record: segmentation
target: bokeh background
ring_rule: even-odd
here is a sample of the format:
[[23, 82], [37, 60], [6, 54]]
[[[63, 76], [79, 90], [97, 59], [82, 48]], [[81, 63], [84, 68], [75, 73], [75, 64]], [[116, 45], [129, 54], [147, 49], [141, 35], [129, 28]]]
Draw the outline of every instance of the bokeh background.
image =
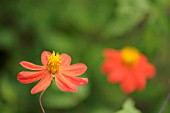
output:
[[[47, 113], [114, 113], [122, 108], [122, 105], [127, 97], [131, 97], [135, 103], [136, 108], [140, 109], [144, 113], [157, 113], [170, 90], [170, 6], [170, 0], [1, 0], [0, 3], [0, 113], [41, 113], [38, 100], [40, 94], [32, 95], [30, 94], [30, 90], [36, 83], [25, 85], [22, 84], [17, 81], [16, 77], [19, 72], [26, 69], [19, 65], [19, 62], [23, 60], [29, 61], [37, 64], [41, 64], [40, 59], [41, 52], [45, 50], [54, 51], [61, 53], [68, 53], [72, 58], [72, 63], [76, 63], [80, 62], [84, 63], [88, 66], [88, 70], [82, 77], [89, 77], [89, 84], [84, 86], [80, 87], [77, 93], [64, 93], [60, 91], [54, 83], [46, 91], [43, 96], [43, 104]], [[149, 61], [154, 64], [157, 70], [156, 78], [148, 80], [146, 89], [141, 92], [136, 91], [129, 95], [124, 94], [120, 89], [118, 84], [111, 84], [107, 82], [107, 78], [101, 71], [101, 65], [104, 59], [102, 53], [105, 48], [109, 48], [122, 49], [123, 47], [131, 45], [137, 48], [148, 57]], [[170, 113], [170, 101], [163, 112], [164, 113]]]

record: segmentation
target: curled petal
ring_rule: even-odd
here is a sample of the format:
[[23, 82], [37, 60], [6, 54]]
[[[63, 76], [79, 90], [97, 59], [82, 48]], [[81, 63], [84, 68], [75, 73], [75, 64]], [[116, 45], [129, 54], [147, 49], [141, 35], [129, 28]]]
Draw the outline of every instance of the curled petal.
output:
[[23, 71], [18, 74], [17, 79], [18, 81], [24, 84], [28, 84], [36, 81], [42, 78], [43, 76], [46, 72], [44, 69], [43, 71], [33, 72], [31, 72]]
[[56, 74], [55, 76], [55, 80], [56, 84], [60, 90], [67, 92], [76, 92], [77, 90], [77, 86], [73, 84], [69, 81], [62, 75], [60, 74]]
[[43, 51], [41, 55], [41, 61], [44, 66], [46, 66], [48, 62], [48, 56], [50, 56], [52, 54], [48, 51]]
[[40, 92], [44, 90], [51, 84], [52, 76], [50, 73], [48, 73], [44, 76], [43, 77], [36, 86], [33, 87], [31, 91], [31, 94], [34, 94]]
[[87, 66], [86, 65], [81, 63], [77, 63], [77, 64], [70, 65], [69, 67], [66, 67], [61, 70], [61, 73], [68, 76], [78, 76], [82, 74], [87, 70]]
[[129, 74], [129, 78], [128, 76], [125, 80], [122, 81], [121, 86], [122, 90], [126, 93], [128, 94], [133, 92], [136, 88], [136, 83], [133, 77], [133, 75], [130, 76]]
[[20, 64], [24, 67], [31, 70], [42, 70], [46, 68], [43, 66], [36, 65], [32, 63], [25, 61], [21, 61]]
[[70, 66], [71, 61], [71, 57], [67, 54], [63, 53], [62, 55], [61, 53], [61, 66], [66, 67], [66, 66]]

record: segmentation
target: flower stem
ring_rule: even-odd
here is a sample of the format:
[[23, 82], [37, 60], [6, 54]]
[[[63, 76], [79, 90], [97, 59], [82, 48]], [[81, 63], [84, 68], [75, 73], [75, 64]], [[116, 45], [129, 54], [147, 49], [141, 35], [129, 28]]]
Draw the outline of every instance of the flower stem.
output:
[[162, 106], [159, 112], [157, 113], [162, 113], [162, 112], [167, 104], [170, 98], [170, 91]]
[[45, 91], [46, 90], [42, 91], [39, 98], [39, 102], [42, 112], [43, 113], [45, 113], [45, 111], [42, 104], [42, 96]]

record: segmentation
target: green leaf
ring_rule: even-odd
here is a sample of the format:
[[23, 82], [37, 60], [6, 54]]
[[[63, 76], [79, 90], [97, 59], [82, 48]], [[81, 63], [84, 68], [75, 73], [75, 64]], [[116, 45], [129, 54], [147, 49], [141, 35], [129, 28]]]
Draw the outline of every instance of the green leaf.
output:
[[115, 113], [141, 113], [141, 111], [140, 111], [134, 107], [134, 103], [132, 99], [128, 98], [123, 105], [123, 109]]

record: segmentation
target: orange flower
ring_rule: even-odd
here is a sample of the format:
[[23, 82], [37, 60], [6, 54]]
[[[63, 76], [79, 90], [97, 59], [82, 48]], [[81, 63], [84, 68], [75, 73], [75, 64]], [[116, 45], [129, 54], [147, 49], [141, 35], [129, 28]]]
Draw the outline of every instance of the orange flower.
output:
[[43, 51], [41, 55], [41, 61], [43, 65], [43, 66], [36, 65], [32, 63], [25, 61], [21, 61], [20, 64], [24, 67], [31, 70], [33, 70], [36, 72], [32, 72], [24, 71], [20, 72], [17, 76], [18, 81], [24, 84], [27, 84], [40, 80], [38, 84], [32, 88], [31, 93], [32, 94], [34, 94], [43, 91], [50, 85], [53, 78], [55, 79], [55, 82], [59, 89], [63, 91], [70, 92], [76, 92], [77, 90], [77, 86], [80, 86], [88, 83], [88, 79], [86, 78], [80, 78], [76, 77], [84, 73], [87, 69], [86, 65], [81, 63], [70, 65], [71, 61], [71, 57], [67, 54], [64, 53], [60, 55], [59, 53], [55, 54], [55, 52], [51, 53], [48, 51]]
[[103, 63], [102, 67], [102, 71], [107, 74], [108, 74], [108, 81], [111, 83], [120, 83], [120, 85], [122, 89], [125, 93], [132, 93], [135, 89], [139, 90], [143, 90], [145, 88], [146, 84], [146, 79], [149, 78], [153, 78], [155, 75], [155, 67], [151, 64], [150, 64], [145, 56], [139, 52], [136, 48], [130, 47], [126, 47], [120, 51], [112, 49], [105, 49], [104, 52], [105, 61]]

